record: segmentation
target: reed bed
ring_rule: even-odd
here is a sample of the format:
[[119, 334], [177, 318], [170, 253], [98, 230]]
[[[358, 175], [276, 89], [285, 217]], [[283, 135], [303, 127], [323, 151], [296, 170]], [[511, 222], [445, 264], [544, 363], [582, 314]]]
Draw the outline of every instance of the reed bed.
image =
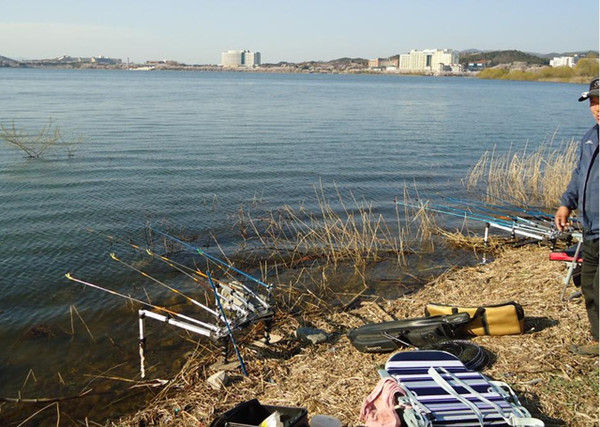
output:
[[384, 258], [395, 257], [400, 265], [404, 262], [404, 254], [409, 251], [410, 231], [405, 227], [398, 227], [397, 231], [390, 228], [382, 215], [375, 212], [371, 204], [363, 200], [357, 200], [351, 192], [344, 198], [337, 187], [333, 189], [333, 194], [328, 194], [321, 183], [315, 190], [318, 206], [317, 212], [310, 212], [303, 206], [296, 208], [286, 205], [275, 211], [257, 218], [241, 209], [239, 215], [239, 225], [244, 242], [244, 248], [254, 253], [262, 253], [265, 258], [288, 267], [302, 264], [308, 261], [320, 260], [328, 264], [337, 265], [342, 262], [350, 263], [359, 269], [369, 262], [377, 262]]
[[[395, 300], [388, 300], [382, 297], [363, 298], [351, 307], [330, 307], [324, 300], [319, 307], [294, 314], [278, 312], [272, 332], [284, 338], [278, 343], [272, 345], [267, 353], [256, 353], [247, 345], [241, 347], [249, 373], [248, 378], [231, 372], [234, 382], [221, 390], [212, 390], [205, 380], [214, 370], [211, 365], [215, 358], [209, 355], [191, 357], [182, 371], [152, 401], [145, 409], [130, 417], [108, 423], [114, 426], [168, 425], [177, 426], [207, 426], [218, 415], [246, 400], [258, 398], [262, 404], [306, 407], [310, 417], [319, 414], [335, 415], [346, 426], [360, 426], [359, 414], [362, 403], [378, 382], [377, 370], [390, 355], [358, 353], [345, 336], [345, 332], [368, 322], [378, 322], [422, 316], [425, 304], [430, 301], [452, 304], [470, 305], [491, 304], [514, 300], [523, 305], [526, 316], [526, 331], [524, 335], [476, 337], [472, 340], [494, 355], [492, 364], [483, 370], [489, 377], [509, 383], [532, 414], [550, 425], [589, 426], [598, 425], [598, 361], [571, 355], [566, 348], [571, 341], [584, 342], [589, 335], [584, 303], [579, 299], [566, 302], [559, 299], [564, 271], [561, 263], [539, 262], [547, 257], [547, 249], [529, 246], [500, 252], [494, 262], [467, 268], [450, 270], [417, 292]], [[299, 345], [292, 334], [296, 328], [309, 324], [329, 332], [330, 341], [315, 346]]]
[[570, 178], [577, 159], [578, 145], [575, 140], [562, 142], [557, 146], [553, 145], [554, 136], [549, 143], [542, 143], [538, 149], [532, 152], [526, 147], [519, 151], [502, 154], [496, 153], [495, 149], [491, 152], [485, 152], [469, 173], [466, 180], [467, 190], [483, 190], [487, 196], [489, 200], [508, 199], [526, 206], [531, 205], [542, 206], [548, 208], [555, 208]]

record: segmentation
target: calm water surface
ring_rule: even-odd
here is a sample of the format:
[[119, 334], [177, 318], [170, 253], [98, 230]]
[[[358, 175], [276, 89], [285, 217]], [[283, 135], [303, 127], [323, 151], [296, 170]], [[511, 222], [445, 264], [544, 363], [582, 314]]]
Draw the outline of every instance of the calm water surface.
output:
[[[143, 239], [146, 224], [164, 224], [196, 236], [200, 246], [215, 236], [227, 251], [233, 251], [240, 239], [235, 226], [238, 209], [257, 204], [264, 212], [286, 205], [316, 209], [315, 186], [334, 187], [370, 202], [376, 210], [393, 220], [393, 200], [407, 183], [429, 193], [465, 195], [460, 181], [486, 150], [504, 151], [528, 145], [532, 150], [554, 138], [558, 141], [579, 137], [593, 123], [585, 105], [576, 102], [583, 85], [424, 77], [223, 73], [32, 70], [0, 69], [1, 123], [35, 131], [53, 118], [65, 134], [86, 137], [72, 158], [59, 151], [40, 159], [25, 159], [21, 152], [2, 146], [0, 153], [0, 284], [0, 397], [42, 397], [75, 394], [85, 388], [92, 375], [107, 372], [133, 377], [137, 369], [137, 319], [134, 311], [118, 298], [74, 285], [63, 276], [67, 272], [123, 293], [131, 292], [141, 277], [110, 260], [106, 236]], [[182, 359], [182, 348], [163, 329], [155, 340], [155, 359]], [[120, 413], [124, 408], [111, 405], [98, 408], [93, 400], [82, 400], [72, 415], [91, 414], [93, 420]], [[146, 288], [154, 301], [169, 302], [160, 288]], [[456, 262], [440, 254], [439, 265]]]

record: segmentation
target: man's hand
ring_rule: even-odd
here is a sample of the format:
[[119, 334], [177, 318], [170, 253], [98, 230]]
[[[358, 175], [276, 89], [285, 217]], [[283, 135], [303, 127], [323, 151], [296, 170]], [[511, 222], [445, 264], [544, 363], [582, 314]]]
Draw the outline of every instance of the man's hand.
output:
[[560, 206], [557, 210], [555, 214], [555, 225], [559, 231], [564, 231], [569, 224], [569, 217], [571, 213], [571, 209], [565, 206]]

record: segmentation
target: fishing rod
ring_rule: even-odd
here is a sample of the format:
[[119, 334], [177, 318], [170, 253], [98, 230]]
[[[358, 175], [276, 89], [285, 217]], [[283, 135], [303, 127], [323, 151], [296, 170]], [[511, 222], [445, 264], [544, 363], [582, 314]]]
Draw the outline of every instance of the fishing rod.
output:
[[[268, 310], [270, 310], [270, 306], [258, 295], [238, 282], [225, 283], [216, 279], [213, 279], [223, 291], [219, 296], [228, 304], [228, 308], [236, 311], [242, 315], [243, 319], [239, 319], [243, 322], [249, 320], [251, 311], [253, 315], [264, 316], [265, 312], [260, 312], [253, 303], [248, 300], [248, 296], [252, 297]], [[156, 254], [149, 249], [141, 247], [129, 241], [109, 235], [107, 237], [112, 241], [119, 242], [129, 246], [138, 251], [161, 261], [198, 283], [206, 287], [211, 290], [210, 285], [201, 281], [197, 276], [207, 278], [206, 274], [201, 271], [177, 262], [163, 255]], [[129, 265], [125, 265], [147, 276], [142, 272]], [[149, 276], [151, 280], [157, 280]], [[89, 231], [96, 232], [90, 228]], [[228, 296], [223, 295], [226, 292]], [[174, 292], [179, 292], [175, 289]]]
[[216, 287], [213, 282], [209, 270], [207, 270], [206, 274], [209, 282], [214, 292], [215, 299], [223, 317], [224, 317], [225, 323], [235, 352], [241, 367], [242, 373], [243, 371], [244, 376], [248, 376], [246, 368], [236, 343], [228, 320], [223, 309], [218, 292], [217, 291]]
[[533, 212], [527, 211], [516, 206], [503, 206], [491, 204], [480, 201], [459, 199], [451, 197], [439, 196], [450, 201], [467, 205], [475, 209], [498, 214], [499, 210], [503, 214], [512, 218], [533, 224], [538, 225], [538, 224], [531, 220], [517, 215], [513, 215], [510, 213], [519, 210], [527, 214], [540, 221], [549, 222], [549, 220], [544, 217], [540, 218], [541, 215], [534, 215]]
[[492, 195], [488, 192], [483, 193], [488, 197], [496, 200], [504, 204], [511, 206], [524, 213], [534, 216], [539, 216], [545, 218], [549, 221], [553, 221], [553, 216], [545, 212], [536, 210], [527, 210], [519, 206], [521, 202], [517, 199], [510, 195], [505, 193], [505, 195], [513, 200], [516, 204], [512, 204], [501, 198], [497, 196]]
[[460, 213], [447, 210], [423, 206], [408, 204], [404, 202], [396, 201], [397, 205], [398, 204], [417, 209], [426, 209], [430, 211], [452, 216], [484, 222], [495, 228], [532, 238], [542, 240], [548, 236], [548, 233], [538, 229], [533, 230], [520, 224], [504, 220], [500, 220], [488, 216], [476, 215], [464, 210]]
[[[152, 230], [194, 251], [212, 261], [220, 265], [228, 268], [236, 272], [266, 288], [270, 292], [273, 286], [269, 285], [250, 275], [215, 257], [192, 245], [157, 229], [152, 228]], [[140, 251], [144, 250], [150, 255], [157, 257], [162, 261], [166, 262], [171, 266], [182, 273], [187, 274], [173, 265], [175, 264], [194, 273], [206, 278], [208, 277], [198, 269], [191, 269], [191, 268], [175, 262], [163, 256], [155, 254], [143, 249], [137, 245], [109, 235], [108, 238], [112, 240], [119, 241], [129, 245], [135, 249]], [[266, 309], [270, 309], [270, 304], [242, 283], [238, 285], [246, 292], [250, 294]], [[236, 287], [234, 283], [229, 284], [213, 279], [222, 286], [231, 287]], [[188, 275], [190, 278], [199, 283], [198, 279]], [[89, 231], [96, 232], [93, 230], [89, 229]]]
[[[148, 255], [165, 263], [174, 269], [185, 275], [196, 282], [207, 287], [210, 291], [210, 284], [201, 282], [195, 275], [207, 278], [206, 274], [199, 270], [182, 264], [162, 255], [156, 253], [147, 248], [144, 248], [131, 242], [109, 235], [105, 235], [109, 240], [119, 242], [132, 247], [134, 249], [142, 253], [146, 253]], [[227, 285], [226, 283], [216, 279], [212, 279], [220, 285]], [[104, 235], [91, 229], [87, 230], [94, 232], [104, 237]]]
[[[239, 303], [245, 306], [250, 310], [254, 312], [256, 309], [253, 304], [247, 301], [244, 295], [239, 296], [239, 293], [245, 291], [250, 293], [252, 297], [258, 300], [262, 300], [259, 296], [253, 292], [237, 282], [228, 283], [213, 279], [213, 281], [218, 283], [221, 289], [228, 291], [229, 295]], [[176, 262], [162, 255], [156, 254], [148, 249], [143, 249], [131, 244], [131, 245], [137, 249], [142, 250], [149, 255], [165, 263], [194, 281], [203, 285], [205, 285], [194, 275], [198, 275], [207, 279], [207, 275], [200, 271]], [[226, 297], [222, 294], [220, 294], [221, 298], [225, 300], [228, 304], [233, 304], [231, 300]]]
[[[221, 292], [220, 297], [223, 299], [234, 309], [241, 312], [244, 316], [248, 316], [250, 313], [238, 305], [241, 304], [253, 312], [257, 311], [253, 304], [247, 301], [244, 295], [240, 295], [240, 287], [243, 291], [243, 288], [235, 283], [227, 283], [213, 279], [213, 281], [217, 282], [220, 288], [228, 292], [231, 298], [232, 299], [227, 298]], [[165, 263], [194, 281], [203, 285], [207, 285], [194, 276], [199, 275], [202, 277], [207, 278], [206, 274], [205, 274], [200, 271], [183, 265], [171, 260], [164, 256], [156, 254], [148, 249], [142, 250], [144, 249], [138, 248], [151, 256]], [[257, 299], [261, 298], [251, 291], [251, 296]], [[238, 304], [235, 304], [232, 300], [236, 300]], [[193, 274], [188, 273], [185, 269], [193, 273]]]
[[[482, 202], [464, 200], [440, 195], [441, 198], [465, 205], [469, 207], [469, 209], [474, 209], [495, 214], [495, 216], [490, 216], [468, 210], [456, 208], [448, 205], [433, 205], [435, 206], [439, 206], [443, 209], [448, 209], [460, 212], [466, 213], [472, 216], [477, 215], [484, 221], [486, 218], [497, 221], [506, 221], [510, 220], [514, 222], [522, 222], [527, 224], [534, 228], [542, 228], [547, 231], [549, 231], [547, 226], [537, 223], [529, 219], [509, 214], [505, 212], [500, 213], [495, 210], [490, 209], [486, 207], [478, 206], [476, 205], [489, 205]], [[493, 205], [488, 206], [494, 206], [502, 211], [506, 211], [506, 208]], [[498, 214], [506, 216], [504, 217], [499, 217]]]
[[[517, 223], [522, 223], [532, 228], [533, 230], [538, 229], [545, 231], [551, 231], [553, 223], [545, 219], [535, 218], [538, 222], [532, 219], [526, 218], [516, 215], [512, 215], [508, 209], [504, 208], [504, 211], [500, 213], [492, 209], [486, 207], [469, 204], [468, 200], [463, 202], [468, 205], [470, 209], [474, 209], [482, 211], [489, 212], [496, 215], [503, 215], [501, 216], [496, 216], [495, 218], [507, 220], [511, 220]], [[461, 200], [459, 199], [455, 199], [449, 198], [449, 200]], [[545, 223], [550, 223], [550, 228], [549, 226]], [[502, 206], [497, 208], [502, 209]]]
[[[214, 279], [212, 280], [218, 283], [223, 292], [219, 296], [227, 303], [229, 308], [240, 312], [244, 318], [243, 321], [247, 321], [250, 316], [250, 312], [261, 317], [271, 310], [271, 306], [266, 300], [242, 283], [235, 281], [228, 283]], [[163, 262], [196, 282], [211, 289], [207, 283], [202, 282], [197, 276], [208, 278], [205, 274], [197, 268], [193, 268], [177, 262], [163, 255], [156, 254], [149, 249], [143, 248], [129, 241], [109, 235], [107, 235], [108, 239], [112, 241], [120, 242]], [[256, 304], [261, 305], [263, 310], [257, 309]], [[92, 229], [87, 230], [105, 236]], [[251, 276], [252, 280], [257, 280]], [[227, 292], [227, 296], [223, 295]], [[185, 243], [180, 241], [183, 245]], [[270, 293], [270, 286], [268, 290]]]
[[443, 205], [434, 205], [436, 208], [429, 208], [423, 204], [423, 208], [449, 215], [453, 215], [482, 222], [491, 223], [497, 228], [509, 231], [516, 229], [523, 230], [529, 234], [520, 233], [529, 237], [532, 236], [528, 233], [543, 234], [545, 235], [552, 232], [551, 230], [538, 224], [530, 224], [528, 220], [523, 224], [523, 219], [518, 217], [511, 220], [499, 218], [481, 214], [466, 210]]
[[268, 289], [272, 289], [272, 285], [269, 285], [250, 275], [215, 257], [205, 252], [201, 249], [194, 246], [179, 239], [161, 231], [156, 229], [152, 229], [156, 232], [182, 245], [191, 249], [199, 254], [216, 263], [226, 267], [264, 287]]
[[498, 218], [493, 216], [485, 215], [471, 211], [450, 206], [431, 203], [424, 203], [420, 206], [397, 201], [396, 203], [404, 204], [403, 205], [417, 209], [421, 208], [440, 213], [462, 217], [467, 217], [471, 219], [483, 222], [492, 222], [509, 228], [516, 227], [531, 231], [532, 232], [549, 231], [548, 229], [540, 230], [538, 226], [533, 227], [523, 224], [519, 224], [516, 219], [511, 220]]
[[131, 300], [140, 304], [166, 313], [170, 316], [174, 316], [197, 324], [218, 334], [222, 333], [221, 329], [214, 325], [206, 323], [182, 314], [173, 311], [164, 307], [158, 306], [115, 291], [74, 277], [69, 272], [64, 275], [70, 280], [80, 284], [100, 290], [119, 297]]
[[196, 300], [186, 295], [180, 291], [157, 279], [151, 276], [145, 272], [136, 268], [132, 265], [125, 262], [118, 258], [115, 253], [110, 253], [110, 257], [114, 260], [118, 262], [122, 265], [139, 273], [143, 276], [168, 289], [184, 298], [188, 301], [197, 306], [200, 307], [219, 319], [219, 313]]

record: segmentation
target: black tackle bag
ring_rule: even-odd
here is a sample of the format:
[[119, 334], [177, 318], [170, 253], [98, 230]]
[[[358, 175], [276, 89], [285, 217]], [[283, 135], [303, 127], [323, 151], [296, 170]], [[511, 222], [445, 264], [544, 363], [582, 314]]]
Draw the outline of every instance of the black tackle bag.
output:
[[397, 320], [388, 322], [367, 324], [352, 330], [348, 333], [348, 337], [355, 348], [362, 352], [373, 353], [391, 352], [401, 347], [419, 347], [446, 340], [464, 337], [463, 327], [471, 320], [467, 312], [456, 314]]

